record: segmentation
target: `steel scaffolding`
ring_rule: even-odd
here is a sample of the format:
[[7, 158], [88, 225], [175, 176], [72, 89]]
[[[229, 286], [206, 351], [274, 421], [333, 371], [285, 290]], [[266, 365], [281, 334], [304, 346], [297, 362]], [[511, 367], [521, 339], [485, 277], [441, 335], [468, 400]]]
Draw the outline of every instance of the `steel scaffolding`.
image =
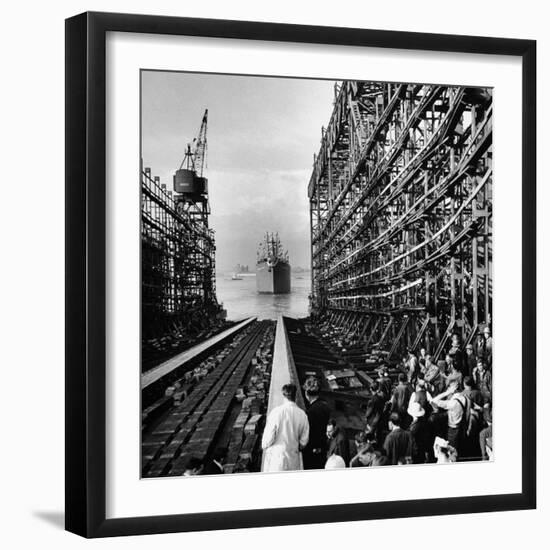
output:
[[151, 177], [151, 168], [144, 168], [141, 173], [142, 315], [142, 336], [144, 340], [161, 337], [175, 332], [180, 337], [197, 332], [209, 326], [221, 310], [215, 296], [215, 247], [213, 231], [208, 228], [207, 209], [191, 204], [182, 205], [180, 197], [166, 190], [166, 184], [161, 184], [158, 177]]
[[490, 89], [391, 83], [347, 81], [335, 86], [335, 103], [328, 127], [323, 129], [321, 147], [315, 158], [309, 188], [312, 247], [312, 316], [317, 320], [330, 323], [353, 345], [384, 350], [391, 357], [411, 348], [425, 347], [437, 360], [452, 333], [458, 333], [465, 344], [475, 338], [483, 326], [491, 324], [492, 304], [492, 93]]

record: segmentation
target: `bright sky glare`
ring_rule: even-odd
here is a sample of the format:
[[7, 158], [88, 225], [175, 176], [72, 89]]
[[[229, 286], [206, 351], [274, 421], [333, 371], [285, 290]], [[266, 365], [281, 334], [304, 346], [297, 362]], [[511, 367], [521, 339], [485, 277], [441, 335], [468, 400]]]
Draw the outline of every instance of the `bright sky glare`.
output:
[[186, 146], [198, 133], [204, 110], [208, 107], [208, 165], [204, 175], [208, 176], [211, 211], [210, 223], [216, 234], [216, 262], [218, 271], [230, 271], [237, 262], [254, 267], [257, 245], [266, 231], [278, 231], [283, 245], [288, 249], [292, 266], [310, 267], [309, 208], [307, 191], [314, 155], [320, 148], [321, 127], [327, 125], [331, 114], [334, 95], [334, 81], [245, 76], [143, 71], [142, 76], [142, 152], [144, 164], [171, 189], [173, 172], [180, 167]]

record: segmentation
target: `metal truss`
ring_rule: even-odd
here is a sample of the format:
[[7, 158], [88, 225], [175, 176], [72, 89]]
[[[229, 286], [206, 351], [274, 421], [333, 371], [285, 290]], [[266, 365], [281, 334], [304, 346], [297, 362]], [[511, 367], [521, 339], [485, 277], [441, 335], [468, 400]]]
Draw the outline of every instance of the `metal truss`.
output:
[[208, 215], [207, 206], [189, 205], [180, 206], [178, 195], [173, 195], [157, 177], [152, 178], [150, 168], [145, 168], [141, 173], [142, 317], [142, 336], [145, 340], [176, 331], [181, 335], [205, 328], [220, 309], [215, 296], [215, 245], [213, 231], [208, 228]]
[[432, 355], [440, 355], [451, 332], [461, 334], [464, 343], [471, 340], [482, 325], [491, 323], [492, 303], [492, 91], [488, 89], [447, 86], [347, 81], [337, 87], [334, 107], [328, 127], [323, 130], [321, 148], [315, 159], [309, 186], [312, 250], [312, 316], [318, 320], [328, 321], [353, 344], [385, 350], [391, 357], [410, 348], [426, 347]]

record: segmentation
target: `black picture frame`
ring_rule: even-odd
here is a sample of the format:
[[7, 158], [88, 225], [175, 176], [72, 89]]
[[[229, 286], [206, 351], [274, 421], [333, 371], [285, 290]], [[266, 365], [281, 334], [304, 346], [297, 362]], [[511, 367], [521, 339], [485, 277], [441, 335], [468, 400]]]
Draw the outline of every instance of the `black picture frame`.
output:
[[[536, 507], [536, 100], [536, 41], [526, 40], [265, 23], [106, 13], [85, 13], [66, 19], [66, 530], [87, 537], [98, 537], [331, 522], [527, 509]], [[106, 34], [111, 31], [339, 45], [517, 56], [522, 60], [522, 277], [522, 492], [513, 494], [289, 508], [106, 519], [106, 444], [105, 440], [106, 426], [106, 155], [105, 148]]]

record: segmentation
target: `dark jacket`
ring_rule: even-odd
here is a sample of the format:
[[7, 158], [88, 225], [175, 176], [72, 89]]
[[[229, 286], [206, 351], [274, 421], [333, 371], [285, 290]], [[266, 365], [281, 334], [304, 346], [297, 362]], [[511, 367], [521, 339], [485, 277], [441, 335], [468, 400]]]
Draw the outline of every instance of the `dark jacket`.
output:
[[407, 413], [409, 402], [412, 392], [410, 385], [404, 384], [399, 383], [394, 390], [391, 401], [391, 412], [399, 412], [404, 418]]
[[210, 475], [223, 474], [224, 472], [223, 467], [218, 466], [214, 461], [210, 461], [208, 462], [207, 462], [203, 469], [202, 474], [203, 475]]
[[375, 393], [371, 398], [368, 404], [366, 411], [365, 418], [366, 422], [372, 430], [376, 432], [380, 426], [381, 421], [382, 422], [385, 405], [386, 401], [383, 396], [379, 393]]
[[394, 465], [400, 463], [407, 463], [408, 459], [412, 459], [415, 451], [415, 445], [413, 437], [409, 431], [398, 428], [389, 433], [386, 438], [383, 446], [388, 458], [388, 463]]
[[392, 383], [391, 379], [387, 376], [378, 379], [382, 393], [383, 393], [386, 400], [390, 399], [392, 388]]
[[478, 388], [486, 399], [490, 398], [492, 391], [492, 378], [491, 371], [487, 369], [484, 371], [477, 366], [474, 372], [474, 380]]
[[465, 371], [464, 360], [464, 356], [462, 352], [459, 348], [451, 348], [449, 352], [450, 356], [454, 358], [454, 360], [455, 368], [463, 374], [463, 375], [468, 373]]
[[309, 440], [306, 448], [311, 449], [320, 449], [325, 450], [327, 442], [326, 431], [329, 418], [331, 413], [328, 404], [319, 398], [307, 407], [306, 412], [309, 423]]
[[413, 463], [424, 463], [431, 454], [433, 444], [434, 436], [432, 432], [432, 425], [425, 416], [415, 419], [410, 427], [410, 431], [413, 437], [415, 445], [413, 452]]

